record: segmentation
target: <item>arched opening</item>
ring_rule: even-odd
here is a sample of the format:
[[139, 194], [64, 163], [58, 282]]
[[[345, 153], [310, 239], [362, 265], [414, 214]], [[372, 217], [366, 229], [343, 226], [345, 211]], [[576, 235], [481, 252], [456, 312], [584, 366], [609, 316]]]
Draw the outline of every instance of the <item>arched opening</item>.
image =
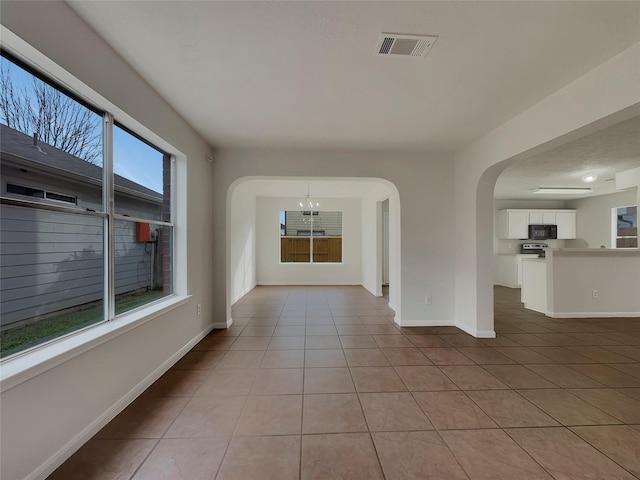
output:
[[[382, 202], [388, 203], [390, 225], [388, 242], [389, 262], [389, 307], [395, 311], [396, 323], [401, 319], [400, 248], [400, 207], [398, 191], [392, 183], [380, 178], [263, 177], [244, 177], [235, 181], [229, 188], [227, 202], [227, 325], [231, 322], [231, 305], [258, 285], [337, 285], [342, 284], [361, 285], [373, 295], [382, 296], [383, 248], [383, 227]], [[320, 265], [299, 264], [293, 265], [282, 263], [279, 253], [278, 213], [286, 209], [299, 210], [298, 201], [307, 194], [307, 188], [312, 197], [336, 210], [345, 209], [343, 220], [345, 229], [343, 255], [348, 256], [340, 262]]]

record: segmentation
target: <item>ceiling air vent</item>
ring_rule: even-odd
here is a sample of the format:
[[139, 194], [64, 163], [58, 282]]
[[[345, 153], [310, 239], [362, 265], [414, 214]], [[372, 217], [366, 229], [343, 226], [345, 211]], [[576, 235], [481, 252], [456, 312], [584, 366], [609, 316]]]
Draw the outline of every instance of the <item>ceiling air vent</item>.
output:
[[437, 39], [437, 36], [417, 35], [382, 33], [378, 41], [376, 49], [376, 55], [381, 56], [397, 56], [420, 57], [425, 57]]

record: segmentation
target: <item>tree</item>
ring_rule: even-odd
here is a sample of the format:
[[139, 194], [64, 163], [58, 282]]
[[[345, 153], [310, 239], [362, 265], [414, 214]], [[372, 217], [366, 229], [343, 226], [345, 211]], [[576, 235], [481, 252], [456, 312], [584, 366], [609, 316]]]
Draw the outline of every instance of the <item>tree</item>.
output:
[[34, 77], [21, 88], [16, 87], [12, 78], [10, 69], [3, 60], [3, 64], [0, 70], [0, 123], [31, 136], [36, 134], [39, 141], [48, 144], [93, 164], [101, 164], [102, 146], [101, 121], [99, 116], [53, 87]]

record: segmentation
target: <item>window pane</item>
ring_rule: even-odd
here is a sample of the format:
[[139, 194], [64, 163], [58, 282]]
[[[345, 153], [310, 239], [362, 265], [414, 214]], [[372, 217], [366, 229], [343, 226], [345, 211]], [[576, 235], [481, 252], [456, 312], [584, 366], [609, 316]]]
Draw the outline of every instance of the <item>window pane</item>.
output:
[[342, 262], [342, 212], [326, 212], [320, 211], [317, 216], [313, 216], [313, 262]]
[[637, 206], [634, 206], [616, 208], [616, 215], [617, 219], [616, 226], [616, 248], [638, 248]]
[[114, 206], [116, 214], [159, 221], [170, 221], [170, 156], [162, 153], [120, 127], [116, 126], [114, 130]]
[[102, 116], [18, 66], [5, 57], [0, 58], [0, 122], [2, 154], [2, 195], [20, 200], [102, 211], [102, 149]]
[[172, 293], [172, 227], [163, 227], [136, 222], [119, 220], [115, 222], [115, 311], [119, 314], [156, 300]]
[[103, 320], [103, 286], [104, 282], [103, 235], [103, 222], [101, 218], [6, 205], [1, 205], [0, 210], [0, 280], [2, 287], [0, 306], [1, 356], [3, 357]]
[[311, 211], [306, 215], [299, 211], [281, 211], [280, 214], [281, 253], [280, 251], [281, 262], [289, 262], [308, 263], [311, 261], [310, 256], [311, 215]]

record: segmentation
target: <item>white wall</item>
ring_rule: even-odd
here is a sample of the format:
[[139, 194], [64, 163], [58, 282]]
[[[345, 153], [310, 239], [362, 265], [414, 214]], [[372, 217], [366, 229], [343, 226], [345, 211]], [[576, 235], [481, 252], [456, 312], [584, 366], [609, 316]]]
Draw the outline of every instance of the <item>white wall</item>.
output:
[[[217, 154], [213, 172], [215, 184], [210, 190], [214, 197], [211, 204], [215, 227], [213, 245], [229, 245], [231, 238], [224, 233], [227, 219], [230, 214], [228, 190], [244, 178], [255, 177], [295, 177], [328, 179], [338, 177], [367, 180], [379, 178], [387, 182], [392, 194], [390, 198], [390, 216], [392, 223], [392, 248], [401, 253], [401, 261], [391, 271], [390, 297], [395, 288], [397, 295], [393, 307], [396, 312], [396, 320], [402, 324], [416, 322], [423, 324], [452, 324], [454, 272], [455, 256], [451, 239], [452, 233], [449, 228], [435, 228], [453, 224], [453, 215], [449, 206], [453, 204], [453, 167], [450, 156], [439, 154], [405, 154], [378, 152], [221, 150]], [[227, 280], [229, 273], [228, 250], [214, 248], [215, 265], [227, 265], [225, 271], [214, 267], [214, 303], [218, 307], [214, 316], [230, 318], [230, 288], [227, 292]], [[433, 305], [425, 306], [424, 297], [427, 293], [433, 295]]]
[[[187, 156], [186, 165], [180, 167], [179, 175], [185, 175], [185, 189], [178, 193], [186, 199], [179, 213], [183, 221], [175, 234], [187, 244], [187, 261], [177, 266], [177, 271], [188, 269], [188, 278], [184, 278], [184, 287], [192, 296], [188, 303], [151, 319], [147, 322], [29, 379], [3, 388], [0, 395], [2, 454], [0, 477], [5, 480], [45, 477], [88, 439], [177, 359], [188, 345], [211, 327], [214, 313], [212, 291], [214, 287], [211, 272], [215, 267], [212, 242], [214, 225], [210, 209], [213, 166], [205, 160], [210, 148], [182, 118], [117, 55], [63, 2], [2, 2], [2, 24], [120, 108]], [[202, 304], [202, 316], [196, 314], [196, 303]]]
[[455, 240], [456, 259], [455, 314], [456, 324], [479, 335], [490, 335], [493, 331], [493, 292], [492, 283], [493, 261], [493, 193], [496, 180], [502, 170], [512, 162], [537, 154], [640, 114], [640, 90], [637, 85], [640, 74], [640, 44], [636, 44], [586, 74], [458, 152], [455, 157]]
[[612, 208], [625, 206], [636, 205], [636, 190], [634, 189], [608, 195], [604, 195], [576, 200], [568, 202], [569, 208], [575, 208], [577, 211], [577, 236], [576, 240], [569, 240], [565, 243], [567, 247], [581, 248], [599, 248], [604, 245], [607, 248], [613, 248], [611, 240], [612, 224]]
[[[390, 191], [381, 185], [380, 185], [368, 192], [362, 199], [362, 215], [361, 219], [362, 239], [362, 285], [372, 294], [378, 296], [382, 296], [382, 285], [381, 281], [382, 273], [382, 204], [384, 200], [389, 198]], [[385, 203], [388, 209], [388, 200]], [[392, 303], [391, 308], [394, 308]]]
[[256, 198], [250, 183], [241, 183], [233, 190], [231, 201], [230, 230], [233, 241], [230, 252], [231, 270], [231, 304], [234, 303], [256, 286]]
[[279, 212], [285, 210], [299, 210], [298, 198], [258, 197], [256, 219], [256, 276], [258, 285], [361, 285], [361, 202], [359, 198], [313, 198], [321, 204], [321, 211], [342, 211], [343, 236], [342, 241], [342, 263], [280, 263], [280, 229]]

